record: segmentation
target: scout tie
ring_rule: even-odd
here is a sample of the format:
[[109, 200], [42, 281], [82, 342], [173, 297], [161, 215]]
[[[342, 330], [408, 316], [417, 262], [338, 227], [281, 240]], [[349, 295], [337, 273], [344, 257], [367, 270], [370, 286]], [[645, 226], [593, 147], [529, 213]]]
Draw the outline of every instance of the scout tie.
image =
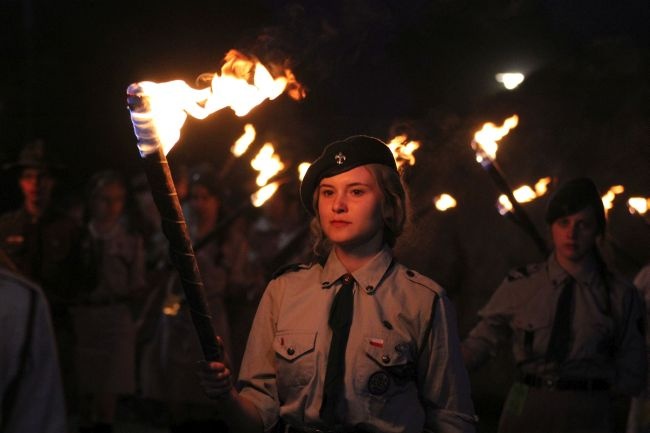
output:
[[342, 277], [342, 285], [335, 297], [330, 312], [329, 325], [333, 333], [327, 362], [322, 403], [320, 410], [320, 416], [322, 420], [330, 424], [336, 424], [336, 407], [343, 399], [345, 360], [345, 355], [353, 311], [353, 293], [354, 279], [349, 273]]
[[547, 359], [558, 363], [559, 364], [565, 360], [570, 350], [569, 346], [571, 334], [572, 311], [575, 283], [575, 279], [569, 276], [560, 293], [558, 300], [555, 317], [547, 350]]

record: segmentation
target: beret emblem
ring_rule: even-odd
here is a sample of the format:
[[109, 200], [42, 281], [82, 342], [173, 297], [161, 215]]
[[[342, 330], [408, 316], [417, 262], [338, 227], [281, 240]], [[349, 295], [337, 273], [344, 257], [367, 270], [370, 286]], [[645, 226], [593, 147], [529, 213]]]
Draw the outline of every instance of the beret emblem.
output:
[[346, 157], [342, 152], [338, 152], [334, 157], [337, 165], [342, 165], [346, 159]]

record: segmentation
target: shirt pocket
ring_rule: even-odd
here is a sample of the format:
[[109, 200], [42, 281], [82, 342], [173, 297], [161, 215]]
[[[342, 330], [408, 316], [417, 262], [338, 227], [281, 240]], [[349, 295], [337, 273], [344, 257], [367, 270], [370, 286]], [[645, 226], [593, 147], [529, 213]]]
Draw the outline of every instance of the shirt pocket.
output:
[[415, 349], [412, 343], [398, 335], [389, 335], [385, 334], [381, 337], [364, 337], [359, 355], [361, 359], [354, 367], [354, 387], [357, 394], [375, 399], [386, 400], [394, 396], [405, 392], [411, 389], [415, 391], [415, 382], [416, 372], [414, 358]]
[[316, 337], [317, 333], [310, 331], [292, 331], [281, 331], [277, 333], [274, 339], [273, 346], [275, 353], [277, 377], [279, 390], [298, 387], [304, 387], [312, 378], [314, 374], [315, 364], [315, 357], [314, 353]]
[[532, 314], [529, 315], [516, 317], [513, 321], [515, 359], [519, 361], [545, 355], [547, 348], [552, 328], [552, 323], [549, 317], [542, 317]]

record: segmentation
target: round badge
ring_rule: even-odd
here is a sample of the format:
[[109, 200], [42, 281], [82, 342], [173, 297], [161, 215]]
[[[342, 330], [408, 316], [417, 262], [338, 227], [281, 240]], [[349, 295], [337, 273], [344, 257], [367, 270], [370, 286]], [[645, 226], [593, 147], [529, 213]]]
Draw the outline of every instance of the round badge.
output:
[[382, 395], [387, 392], [390, 385], [390, 377], [387, 373], [382, 371], [378, 371], [371, 375], [368, 381], [368, 388], [369, 392], [373, 395]]

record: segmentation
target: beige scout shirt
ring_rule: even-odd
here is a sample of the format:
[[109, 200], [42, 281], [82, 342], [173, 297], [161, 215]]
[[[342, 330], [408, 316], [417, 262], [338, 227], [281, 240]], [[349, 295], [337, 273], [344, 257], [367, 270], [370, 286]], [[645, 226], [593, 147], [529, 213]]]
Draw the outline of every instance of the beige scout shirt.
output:
[[568, 276], [552, 254], [546, 263], [531, 266], [522, 271], [511, 272], [479, 314], [482, 319], [463, 342], [463, 349], [472, 356], [467, 368], [477, 367], [492, 354], [499, 343], [512, 337], [514, 357], [518, 368], [523, 374], [546, 375], [577, 379], [604, 379], [610, 382], [617, 391], [630, 394], [640, 391], [644, 387], [646, 367], [644, 340], [642, 332], [642, 302], [631, 285], [609, 273], [607, 277], [608, 293], [597, 268], [578, 277], [575, 286], [575, 297], [571, 346], [567, 359], [558, 367], [545, 359], [559, 295]]
[[[352, 274], [356, 282], [354, 290], [354, 315], [347, 346], [345, 372], [345, 397], [348, 410], [344, 416], [346, 427], [356, 427], [369, 432], [412, 433], [425, 431], [446, 432], [474, 432], [474, 416], [467, 373], [461, 359], [454, 311], [444, 292], [436, 283], [394, 262], [391, 251], [386, 247], [366, 265]], [[280, 417], [288, 424], [299, 427], [323, 427], [319, 417], [331, 332], [328, 326], [329, 310], [346, 270], [333, 252], [324, 266], [317, 265], [295, 272], [287, 273], [271, 281], [260, 303], [249, 338], [238, 384], [242, 395], [257, 406], [266, 430], [272, 429]]]

